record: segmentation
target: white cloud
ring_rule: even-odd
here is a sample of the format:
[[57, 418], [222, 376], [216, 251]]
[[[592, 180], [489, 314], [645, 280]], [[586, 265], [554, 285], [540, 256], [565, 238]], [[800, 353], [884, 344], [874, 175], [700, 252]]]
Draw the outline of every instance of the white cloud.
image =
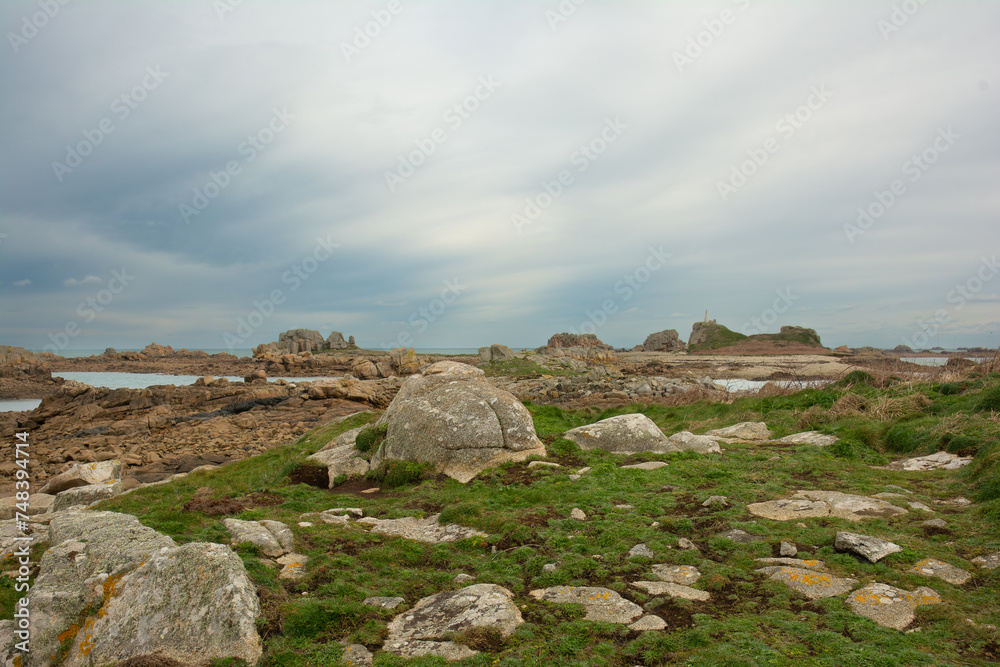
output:
[[24, 280], [20, 280], [13, 283], [14, 286], [21, 287], [31, 285], [32, 283], [30, 279], [22, 279]]
[[85, 278], [78, 280], [74, 278], [70, 278], [64, 281], [63, 285], [67, 287], [71, 287], [79, 285], [101, 283], [102, 281], [98, 276], [88, 275]]

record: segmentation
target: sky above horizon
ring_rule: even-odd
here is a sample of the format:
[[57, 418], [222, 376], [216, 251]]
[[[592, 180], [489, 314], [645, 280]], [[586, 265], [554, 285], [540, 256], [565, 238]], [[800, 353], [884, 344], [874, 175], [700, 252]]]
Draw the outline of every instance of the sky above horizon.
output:
[[0, 101], [0, 343], [59, 352], [103, 347], [139, 348], [152, 341], [176, 347], [247, 349], [296, 327], [354, 335], [363, 348], [539, 346], [557, 332], [593, 333], [615, 347], [632, 347], [653, 332], [675, 328], [684, 340], [704, 315], [748, 335], [794, 325], [815, 328], [827, 346], [997, 347], [1000, 337], [1000, 4], [983, 1], [769, 2], [540, 1], [302, 2], [207, 0], [128, 2], [13, 0], [0, 5], [6, 52], [0, 62], [4, 93]]

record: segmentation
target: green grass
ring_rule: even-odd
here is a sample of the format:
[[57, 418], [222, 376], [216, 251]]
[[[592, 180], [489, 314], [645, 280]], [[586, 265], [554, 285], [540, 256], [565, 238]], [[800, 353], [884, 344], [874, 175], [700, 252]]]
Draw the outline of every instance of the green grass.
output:
[[481, 367], [487, 377], [503, 376], [517, 378], [536, 378], [544, 375], [559, 376], [581, 376], [583, 372], [567, 368], [552, 368], [544, 367], [527, 358], [517, 357], [506, 361], [489, 363]]
[[[272, 518], [286, 522], [296, 534], [298, 550], [310, 557], [306, 580], [281, 582], [253, 548], [236, 550], [262, 593], [261, 629], [266, 642], [262, 667], [340, 665], [341, 642], [380, 646], [393, 614], [362, 605], [367, 596], [402, 596], [410, 606], [423, 597], [459, 587], [451, 580], [461, 572], [511, 589], [526, 621], [509, 639], [474, 633], [460, 637], [484, 650], [462, 666], [640, 665], [986, 665], [999, 642], [997, 632], [981, 626], [1000, 625], [1000, 571], [980, 571], [970, 559], [1000, 548], [1000, 422], [988, 408], [1000, 387], [1000, 374], [965, 380], [960, 391], [948, 385], [892, 385], [881, 389], [859, 376], [843, 384], [781, 396], [740, 398], [731, 403], [698, 403], [675, 407], [634, 405], [605, 411], [575, 410], [528, 404], [538, 433], [561, 468], [528, 469], [525, 463], [509, 463], [485, 472], [466, 485], [432, 475], [418, 464], [393, 463], [373, 473], [384, 485], [379, 496], [347, 495], [288, 481], [287, 474], [340, 432], [375, 421], [370, 413], [316, 431], [256, 457], [101, 503], [101, 509], [127, 512], [181, 542], [206, 540], [229, 543], [220, 519], [182, 510], [199, 486], [213, 487], [219, 497], [265, 492], [279, 496], [280, 504], [244, 512], [240, 518]], [[908, 634], [883, 628], [849, 611], [841, 597], [812, 602], [756, 573], [754, 558], [770, 555], [782, 539], [798, 545], [802, 556], [822, 559], [836, 575], [907, 588], [928, 584], [942, 595], [945, 604], [918, 609], [919, 632]], [[812, 428], [840, 436], [842, 442], [830, 447], [730, 444], [719, 457], [682, 453], [624, 456], [584, 450], [559, 436], [567, 429], [632, 411], [645, 414], [669, 434], [683, 429], [698, 433], [743, 421], [765, 421], [777, 437]], [[938, 508], [953, 532], [927, 535], [920, 524], [930, 516], [916, 510], [892, 519], [874, 518], [856, 524], [834, 517], [783, 523], [757, 518], [746, 511], [747, 504], [791, 495], [797, 489], [827, 489], [870, 495], [888, 490], [896, 484], [914, 492], [896, 505], [912, 499]], [[490, 536], [439, 545], [424, 544], [334, 525], [297, 526], [301, 514], [341, 506], [361, 506], [369, 517], [393, 518], [441, 513], [440, 520], [478, 528]], [[605, 585], [670, 622], [667, 631], [635, 634], [622, 626], [584, 621], [582, 607], [535, 601], [528, 591], [553, 585]], [[629, 582], [652, 578], [651, 563], [692, 564], [704, 573], [696, 587], [712, 592], [712, 601], [695, 603], [640, 593]], [[904, 455], [930, 453], [943, 447], [975, 456], [973, 465], [961, 470], [911, 473], [871, 468]], [[888, 537], [906, 549], [874, 565], [833, 549], [837, 529]], [[962, 588], [907, 573], [915, 559], [935, 557], [975, 573], [973, 581]], [[742, 545], [716, 537], [731, 527], [766, 536], [766, 541]], [[379, 652], [375, 665], [444, 665], [439, 659], [402, 660]], [[622, 463], [662, 459], [668, 466], [649, 472], [621, 469]], [[961, 494], [980, 503], [964, 511], [934, 504]], [[655, 559], [627, 558], [627, 551], [642, 541], [657, 554]], [[700, 504], [711, 495], [727, 495], [729, 507], [708, 509]], [[868, 412], [841, 412], [835, 409], [859, 398], [867, 402]], [[699, 553], [676, 548], [681, 537], [695, 541]], [[568, 518], [574, 506], [588, 513], [585, 523]], [[592, 470], [575, 482], [567, 476], [585, 465]], [[558, 563], [555, 572], [542, 573], [547, 563]]]

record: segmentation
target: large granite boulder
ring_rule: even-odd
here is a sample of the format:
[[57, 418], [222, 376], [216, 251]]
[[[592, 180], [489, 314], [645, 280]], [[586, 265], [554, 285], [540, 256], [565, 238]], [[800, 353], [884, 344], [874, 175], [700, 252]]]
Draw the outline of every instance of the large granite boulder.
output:
[[[184, 664], [198, 664], [212, 658], [239, 657], [255, 665], [263, 649], [254, 623], [260, 609], [255, 590], [239, 558], [227, 547], [215, 544], [191, 543], [178, 547], [171, 538], [142, 525], [134, 516], [109, 512], [67, 511], [54, 516], [49, 527], [50, 548], [42, 557], [39, 575], [28, 597], [32, 624], [31, 653], [21, 655], [21, 667], [42, 667], [52, 664], [48, 657], [59, 652], [61, 643], [69, 641], [69, 650], [62, 664], [68, 667], [114, 664], [132, 657], [156, 653]], [[4, 645], [0, 650], [9, 660], [15, 656]]]
[[386, 437], [370, 462], [374, 468], [387, 459], [407, 460], [432, 464], [439, 471], [463, 483], [467, 482], [483, 470], [508, 461], [520, 461], [534, 455], [545, 456], [545, 448], [536, 435], [530, 413], [513, 395], [488, 383], [481, 369], [455, 362], [443, 361], [431, 365], [421, 373], [408, 378], [376, 426], [387, 425]]
[[642, 345], [642, 350], [647, 352], [654, 351], [670, 352], [677, 351], [681, 351], [686, 348], [686, 344], [680, 340], [677, 330], [670, 329], [659, 332], [650, 334], [646, 339]]
[[642, 452], [666, 452], [679, 451], [678, 447], [672, 445], [656, 424], [643, 414], [628, 414], [610, 418], [588, 425], [572, 429], [564, 433], [563, 437], [576, 443], [583, 449], [599, 449], [613, 453], [632, 454]]

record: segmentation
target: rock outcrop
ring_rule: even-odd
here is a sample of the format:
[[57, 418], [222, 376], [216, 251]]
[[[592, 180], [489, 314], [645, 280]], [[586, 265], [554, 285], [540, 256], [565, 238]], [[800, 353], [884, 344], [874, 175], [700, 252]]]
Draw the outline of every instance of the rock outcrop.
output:
[[[612, 346], [606, 344], [599, 340], [595, 334], [573, 334], [564, 332], [550, 337], [545, 347], [552, 348], [583, 347], [594, 347], [609, 350], [613, 350]], [[540, 348], [540, 351], [545, 348]]]
[[651, 352], [667, 352], [682, 351], [686, 348], [686, 344], [680, 340], [676, 330], [670, 329], [648, 335], [641, 347], [642, 351]]
[[293, 329], [280, 334], [277, 342], [262, 344], [254, 348], [254, 357], [280, 356], [284, 354], [297, 354], [305, 352], [315, 352], [325, 350], [340, 350], [349, 349], [354, 346], [352, 335], [350, 341], [346, 340], [341, 332], [333, 331], [325, 340], [319, 331], [306, 329]]
[[509, 347], [498, 344], [494, 344], [488, 347], [482, 347], [478, 350], [481, 363], [495, 363], [509, 360], [515, 357], [514, 353]]
[[536, 435], [530, 413], [512, 394], [488, 384], [481, 369], [455, 362], [443, 361], [431, 365], [421, 373], [405, 380], [399, 392], [377, 424], [387, 426], [386, 437], [371, 461], [373, 468], [389, 458], [433, 464], [436, 470], [464, 483], [483, 470], [507, 461], [521, 461], [533, 455], [544, 456], [546, 450]]

